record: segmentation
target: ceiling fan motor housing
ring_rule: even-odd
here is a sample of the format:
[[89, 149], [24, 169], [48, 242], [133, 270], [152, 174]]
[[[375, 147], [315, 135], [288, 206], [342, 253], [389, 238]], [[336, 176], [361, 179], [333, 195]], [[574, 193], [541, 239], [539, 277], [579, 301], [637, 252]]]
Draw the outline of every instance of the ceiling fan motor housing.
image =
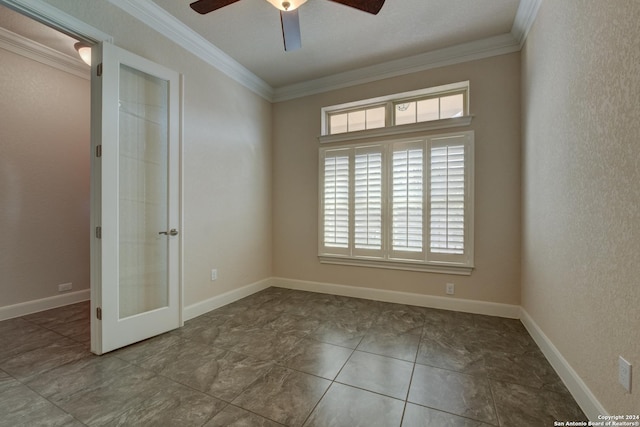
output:
[[[301, 48], [301, 39], [298, 13], [296, 9], [309, 0], [265, 0], [280, 10], [280, 13], [285, 51], [291, 51]], [[385, 0], [331, 0], [331, 1], [366, 12], [376, 15], [383, 6]], [[241, 0], [197, 0], [189, 5], [192, 9], [201, 14], [205, 14], [237, 2]]]

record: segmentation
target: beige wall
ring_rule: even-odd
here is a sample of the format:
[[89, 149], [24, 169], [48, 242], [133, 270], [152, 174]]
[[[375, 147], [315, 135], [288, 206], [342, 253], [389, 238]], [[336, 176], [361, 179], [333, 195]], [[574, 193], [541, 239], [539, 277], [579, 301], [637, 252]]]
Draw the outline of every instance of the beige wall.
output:
[[617, 382], [617, 361], [620, 354], [636, 367], [640, 366], [640, 170], [640, 26], [640, 1], [630, 0], [577, 2], [567, 1], [544, 1], [523, 51], [523, 234], [522, 267], [523, 306], [610, 414], [637, 414], [640, 407], [640, 375], [634, 375], [633, 394], [628, 394]]
[[[456, 298], [460, 298], [519, 305], [520, 298], [520, 54], [516, 53], [422, 72], [400, 77], [275, 104], [273, 132], [274, 275], [278, 277], [440, 296], [445, 296], [445, 282], [456, 283]], [[357, 267], [321, 265], [317, 259], [318, 231], [318, 159], [321, 107], [455, 82], [470, 80], [471, 94], [470, 111], [475, 117], [470, 128], [475, 131], [476, 155], [475, 198], [475, 270], [469, 277]]]
[[[185, 85], [184, 108], [184, 226], [182, 232], [184, 240], [184, 281], [185, 307], [271, 276], [271, 104], [186, 51], [110, 3], [79, 0], [46, 0], [59, 9], [114, 37], [114, 44], [184, 74]], [[210, 281], [211, 268], [218, 268], [218, 281]]]
[[71, 282], [75, 291], [89, 288], [89, 214], [90, 80], [80, 78], [0, 48], [0, 165], [0, 307], [58, 295], [58, 284]]
[[[638, 153], [640, 76], [640, 4], [635, 0], [593, 1], [588, 8], [570, 1], [545, 1], [522, 52], [427, 71], [271, 105], [109, 3], [78, 0], [48, 0], [52, 5], [115, 37], [115, 44], [185, 74], [184, 139], [184, 214], [185, 302], [187, 306], [270, 276], [442, 296], [445, 282], [456, 282], [456, 298], [522, 305], [611, 414], [638, 413], [638, 394], [628, 395], [617, 383], [617, 356], [622, 355], [637, 366], [640, 362], [640, 293], [638, 289], [640, 241], [640, 157]], [[317, 254], [318, 158], [321, 107], [454, 82], [471, 80], [471, 110], [476, 143], [475, 270], [470, 277], [318, 264]], [[61, 126], [66, 117], [88, 123], [88, 96], [88, 82], [54, 70], [44, 80], [31, 70], [23, 58], [1, 51], [0, 151], [1, 251], [0, 307], [57, 294], [56, 284], [72, 281], [76, 290], [88, 286], [88, 243], [86, 235], [88, 213], [87, 128], [64, 126], [56, 133], [41, 125]], [[81, 90], [55, 90], [53, 83], [81, 85]], [[53, 100], [73, 105], [61, 118], [59, 104], [49, 104]], [[210, 268], [219, 268], [219, 281], [209, 281]], [[29, 79], [26, 85], [6, 76], [19, 74]], [[28, 114], [37, 119], [23, 124]], [[636, 374], [633, 389], [640, 387]]]

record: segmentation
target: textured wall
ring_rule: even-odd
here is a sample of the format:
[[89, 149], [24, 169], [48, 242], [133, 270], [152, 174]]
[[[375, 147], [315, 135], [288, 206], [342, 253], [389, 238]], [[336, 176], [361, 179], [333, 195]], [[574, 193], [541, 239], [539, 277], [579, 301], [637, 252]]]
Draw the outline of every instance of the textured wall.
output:
[[88, 81], [0, 48], [0, 240], [0, 307], [58, 295], [58, 284], [72, 282], [74, 291], [89, 288], [89, 211], [90, 85]]
[[[456, 298], [468, 299], [518, 305], [520, 301], [520, 56], [516, 53], [422, 72], [276, 104], [274, 108], [274, 206], [274, 272], [277, 277], [441, 296], [445, 296], [445, 282], [456, 283]], [[318, 139], [322, 107], [461, 81], [470, 80], [470, 112], [475, 116], [470, 129], [475, 131], [475, 271], [468, 277], [381, 269], [320, 264], [318, 260]], [[441, 130], [434, 133], [447, 133]]]
[[523, 306], [563, 355], [610, 414], [640, 413], [640, 375], [635, 375], [632, 394], [628, 394], [617, 382], [617, 359], [620, 354], [640, 369], [640, 118], [640, 2], [635, 0], [590, 1], [554, 0], [543, 3], [523, 51], [523, 239], [522, 262]]

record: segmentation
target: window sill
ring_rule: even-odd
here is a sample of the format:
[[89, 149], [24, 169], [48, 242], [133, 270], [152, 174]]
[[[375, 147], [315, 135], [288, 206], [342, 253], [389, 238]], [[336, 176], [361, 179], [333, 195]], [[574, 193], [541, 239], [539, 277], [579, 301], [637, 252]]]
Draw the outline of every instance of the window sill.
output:
[[324, 135], [317, 137], [321, 144], [351, 141], [369, 138], [392, 136], [403, 134], [466, 126], [471, 124], [473, 116], [462, 116], [464, 117], [453, 118], [410, 124], [386, 127], [374, 129], [342, 133], [331, 135]]
[[377, 268], [400, 270], [459, 275], [470, 276], [473, 270], [472, 266], [453, 265], [449, 264], [431, 263], [426, 263], [418, 261], [384, 260], [346, 257], [342, 256], [324, 255], [318, 257], [321, 264], [329, 264]]

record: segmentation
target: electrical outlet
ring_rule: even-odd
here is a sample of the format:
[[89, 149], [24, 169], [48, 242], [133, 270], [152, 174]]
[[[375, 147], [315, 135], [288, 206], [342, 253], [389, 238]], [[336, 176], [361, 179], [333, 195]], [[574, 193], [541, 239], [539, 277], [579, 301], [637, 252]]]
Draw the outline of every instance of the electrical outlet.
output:
[[72, 290], [72, 284], [70, 281], [69, 283], [59, 284], [58, 287], [58, 291], [60, 292], [64, 292]]
[[446, 294], [451, 295], [453, 295], [455, 292], [455, 287], [454, 283], [447, 283], [446, 286]]
[[217, 269], [212, 269], [211, 272], [211, 281], [213, 281], [217, 280], [217, 278], [218, 274]]
[[622, 386], [631, 394], [632, 374], [632, 365], [621, 356], [619, 356], [619, 381]]

